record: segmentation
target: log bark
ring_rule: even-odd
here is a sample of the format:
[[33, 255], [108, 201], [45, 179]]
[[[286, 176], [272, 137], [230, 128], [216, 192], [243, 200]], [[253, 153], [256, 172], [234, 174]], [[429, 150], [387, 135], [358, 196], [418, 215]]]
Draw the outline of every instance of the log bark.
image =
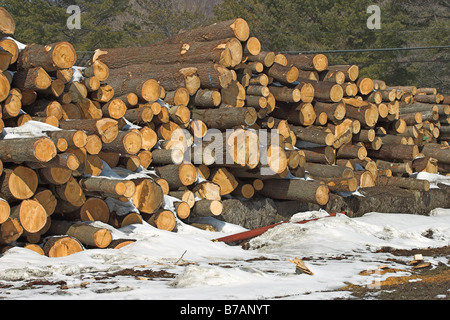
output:
[[124, 154], [135, 155], [141, 150], [142, 144], [142, 138], [140, 134], [136, 132], [132, 131], [120, 131], [117, 136], [112, 142], [103, 144], [102, 150], [106, 152], [116, 152]]
[[192, 120], [200, 120], [204, 122], [209, 128], [219, 129], [224, 130], [239, 126], [251, 126], [256, 123], [257, 118], [257, 114], [255, 108], [229, 108], [211, 109], [197, 110], [192, 112]]
[[108, 118], [101, 119], [93, 119], [71, 120], [60, 121], [60, 128], [64, 130], [82, 130], [89, 134], [97, 134], [101, 138], [103, 143], [110, 143], [114, 141], [118, 136], [119, 132], [118, 123], [116, 120]]
[[327, 146], [332, 146], [335, 141], [335, 137], [332, 133], [312, 127], [306, 127], [294, 126], [290, 125], [291, 130], [293, 131], [296, 136], [298, 140], [304, 141]]
[[110, 231], [104, 228], [100, 228], [84, 223], [79, 222], [75, 223], [68, 221], [62, 221], [54, 220], [51, 225], [50, 230], [47, 232], [51, 235], [66, 235], [74, 238], [80, 241], [84, 245], [89, 247], [104, 248], [108, 247], [112, 240], [112, 236]]
[[181, 187], [193, 185], [197, 180], [197, 172], [195, 166], [189, 163], [183, 163], [178, 165], [174, 164], [175, 165], [168, 165], [160, 167], [155, 168], [158, 175], [163, 178], [167, 181], [169, 185], [171, 190], [174, 190]]
[[288, 64], [296, 66], [299, 69], [309, 71], [316, 71], [320, 72], [326, 70], [328, 67], [328, 59], [325, 55], [321, 54], [298, 54], [300, 55], [285, 54]]
[[11, 208], [11, 218], [17, 220], [20, 224], [25, 232], [32, 233], [36, 233], [43, 229], [47, 222], [47, 213], [43, 206], [38, 202], [34, 200], [24, 200], [18, 205]]
[[43, 245], [43, 248], [45, 255], [51, 258], [57, 258], [64, 257], [80, 252], [84, 250], [83, 246], [80, 241], [72, 237], [68, 236], [51, 236], [46, 239]]
[[350, 168], [334, 165], [327, 165], [316, 163], [305, 163], [304, 168], [309, 175], [313, 177], [336, 178], [353, 178], [353, 172]]
[[392, 186], [399, 187], [405, 189], [423, 191], [430, 191], [430, 182], [427, 180], [420, 180], [412, 178], [395, 177], [391, 177], [379, 176], [376, 180], [376, 185], [385, 187]]
[[426, 156], [432, 157], [445, 164], [450, 164], [450, 147], [446, 146], [442, 146], [438, 144], [432, 143], [428, 143], [430, 144], [425, 144], [421, 152]]
[[419, 150], [418, 146], [414, 145], [392, 145], [384, 145], [378, 150], [372, 150], [368, 149], [368, 157], [373, 158], [387, 160], [408, 160], [410, 161], [417, 157]]
[[235, 38], [228, 38], [204, 42], [196, 42], [190, 41], [179, 44], [172, 44], [162, 43], [141, 47], [139, 51], [134, 48], [101, 49], [98, 51], [104, 55], [98, 55], [98, 59], [108, 66], [111, 69], [146, 63], [157, 64], [191, 63], [212, 61], [226, 67], [235, 66], [242, 61], [243, 48], [239, 40]]
[[164, 230], [170, 232], [174, 230], [176, 226], [176, 218], [173, 212], [169, 210], [166, 210], [162, 209], [150, 215], [146, 214], [143, 215], [144, 220], [151, 225], [160, 230]]
[[19, 55], [17, 63], [19, 69], [27, 69], [41, 67], [48, 72], [70, 68], [74, 65], [77, 59], [77, 55], [73, 46], [67, 42], [52, 43], [54, 44], [45, 45], [31, 44], [26, 46], [26, 47]]
[[302, 78], [298, 78], [297, 81], [301, 83], [307, 83], [311, 84], [314, 88], [314, 96], [316, 100], [327, 102], [332, 102], [336, 103], [341, 101], [344, 96], [344, 91], [341, 85], [335, 83], [324, 81], [316, 81], [308, 79]]
[[229, 38], [236, 37], [239, 41], [244, 42], [248, 40], [250, 35], [250, 29], [247, 22], [241, 18], [236, 19], [228, 20], [215, 23], [211, 25], [205, 26], [200, 27], [190, 31], [181, 31], [176, 35], [164, 41], [168, 43], [182, 43], [188, 41], [196, 41], [200, 42], [207, 41], [211, 41]]
[[5, 169], [3, 173], [0, 177], [0, 190], [1, 198], [9, 202], [13, 202], [21, 200], [26, 200], [31, 198], [35, 193], [37, 189], [38, 185], [38, 177], [37, 173], [33, 170], [27, 167], [23, 166], [16, 166], [15, 168], [11, 168]]
[[326, 205], [329, 200], [329, 188], [325, 185], [317, 182], [302, 180], [304, 179], [293, 179], [291, 180], [268, 180], [264, 181], [264, 188], [259, 193], [264, 196], [274, 199], [285, 200], [300, 201], [322, 205]]
[[13, 35], [15, 31], [16, 23], [14, 19], [11, 15], [5, 8], [1, 7], [0, 8], [0, 34], [7, 35]]
[[34, 90], [38, 91], [41, 90], [45, 90], [49, 88], [52, 82], [51, 78], [48, 74], [43, 68], [39, 67], [34, 67], [36, 68], [22, 69], [17, 71], [14, 76], [12, 86], [21, 90]]
[[210, 217], [219, 216], [222, 214], [223, 210], [223, 206], [221, 201], [213, 200], [208, 200], [204, 199], [196, 202], [191, 212], [191, 217], [195, 218], [198, 217]]
[[0, 244], [10, 244], [14, 242], [20, 238], [23, 233], [23, 228], [17, 219], [12, 218], [8, 218], [4, 223], [0, 224]]

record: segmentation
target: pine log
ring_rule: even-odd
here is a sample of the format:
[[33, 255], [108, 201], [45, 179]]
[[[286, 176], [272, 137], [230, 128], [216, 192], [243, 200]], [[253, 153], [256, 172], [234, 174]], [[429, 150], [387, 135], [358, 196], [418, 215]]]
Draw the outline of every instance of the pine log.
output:
[[35, 193], [37, 189], [38, 185], [38, 177], [37, 173], [33, 170], [27, 167], [23, 166], [17, 166], [14, 168], [5, 168], [3, 173], [0, 177], [0, 190], [1, 198], [9, 202], [12, 202], [20, 200], [26, 200], [31, 198]]
[[320, 72], [326, 70], [328, 67], [328, 59], [325, 55], [321, 54], [298, 54], [300, 55], [285, 54], [288, 64], [296, 66], [298, 69], [310, 71], [316, 71]]
[[357, 120], [364, 126], [369, 128], [373, 128], [377, 123], [379, 118], [379, 114], [378, 109], [375, 104], [370, 104], [372, 105], [358, 107], [346, 105], [346, 117], [352, 119]]
[[299, 73], [298, 68], [294, 66], [284, 66], [278, 63], [274, 63], [271, 67], [267, 68], [266, 72], [269, 77], [271, 77], [280, 82], [290, 84], [294, 82], [298, 79]]
[[84, 130], [88, 134], [97, 134], [102, 140], [104, 144], [113, 142], [117, 138], [119, 133], [118, 124], [116, 120], [108, 118], [104, 118], [102, 119], [90, 119], [74, 120], [70, 120], [60, 121], [60, 128], [64, 130]]
[[14, 19], [11, 15], [5, 8], [1, 7], [0, 8], [0, 34], [7, 35], [13, 35], [15, 31], [16, 23]]
[[341, 102], [337, 103], [328, 103], [317, 101], [315, 102], [314, 103], [314, 110], [318, 113], [325, 112], [327, 115], [328, 119], [333, 122], [338, 122], [344, 119], [346, 115], [346, 111], [345, 104]]
[[258, 53], [260, 54], [254, 55], [252, 55], [248, 57], [248, 61], [253, 62], [259, 62], [263, 64], [265, 68], [266, 67], [270, 67], [274, 64], [275, 60], [275, 53], [271, 51], [262, 51]]
[[424, 191], [426, 192], [430, 190], [430, 182], [427, 180], [420, 180], [412, 178], [397, 177], [393, 177], [379, 176], [376, 180], [376, 185], [386, 187], [392, 186], [412, 190]]
[[10, 94], [5, 101], [1, 103], [2, 118], [4, 119], [8, 119], [17, 117], [20, 113], [21, 111], [22, 105], [20, 97], [14, 94]]
[[84, 245], [90, 247], [105, 248], [109, 246], [112, 240], [112, 236], [110, 231], [104, 228], [100, 228], [84, 223], [79, 222], [75, 223], [68, 221], [62, 221], [54, 220], [51, 225], [50, 230], [47, 232], [51, 235], [66, 235], [77, 239]]
[[398, 174], [402, 175], [405, 174], [409, 175], [413, 173], [411, 161], [401, 162], [403, 163], [398, 163], [381, 160], [376, 160], [377, 167], [380, 169], [385, 170], [389, 169], [393, 174]]
[[347, 82], [354, 82], [358, 79], [359, 75], [359, 67], [356, 65], [331, 65], [333, 66], [328, 66], [327, 70], [332, 71], [339, 71], [344, 73], [346, 83]]
[[335, 83], [323, 81], [317, 81], [301, 78], [295, 79], [300, 83], [307, 83], [311, 84], [314, 88], [314, 95], [315, 99], [322, 101], [328, 102], [332, 102], [336, 103], [341, 101], [344, 95], [343, 89], [341, 85]]
[[250, 35], [250, 29], [247, 22], [241, 18], [218, 22], [211, 25], [199, 27], [194, 29], [190, 31], [181, 31], [176, 35], [164, 41], [170, 43], [182, 43], [188, 41], [210, 41], [223, 39], [228, 38], [236, 37], [239, 41], [244, 42], [248, 40]]
[[145, 213], [153, 213], [161, 208], [163, 201], [164, 194], [159, 184], [153, 179], [149, 177], [149, 178], [134, 179], [132, 180], [135, 184], [136, 189], [134, 194], [132, 198], [134, 204], [139, 211]]
[[425, 144], [421, 152], [426, 156], [428, 156], [438, 160], [441, 163], [446, 164], [450, 164], [450, 147], [433, 143], [428, 143], [426, 144]]
[[304, 155], [306, 162], [313, 163], [319, 163], [324, 164], [331, 165], [335, 164], [336, 160], [336, 153], [334, 148], [329, 146], [325, 147], [323, 147], [307, 149], [302, 149], [301, 151]]
[[4, 74], [0, 72], [0, 102], [2, 102], [6, 100], [10, 94], [11, 85], [7, 78]]
[[161, 230], [169, 231], [170, 232], [174, 230], [176, 226], [176, 218], [173, 212], [169, 210], [162, 209], [150, 215], [148, 214], [143, 214], [143, 217], [146, 222], [158, 229]]
[[368, 157], [373, 158], [387, 160], [408, 160], [410, 161], [417, 157], [419, 150], [418, 146], [414, 145], [401, 145], [383, 144], [379, 150], [372, 150], [368, 149]]
[[220, 105], [222, 101], [221, 93], [219, 91], [215, 90], [210, 90], [200, 89], [196, 94], [194, 99], [194, 103], [196, 107], [201, 108], [205, 108], [216, 107], [220, 106]]
[[264, 196], [274, 199], [285, 200], [300, 201], [322, 205], [328, 204], [329, 198], [329, 188], [325, 185], [321, 183], [299, 179], [293, 179], [289, 180], [268, 180], [264, 181], [264, 188], [259, 193]]
[[54, 44], [45, 45], [31, 44], [26, 46], [24, 50], [19, 55], [17, 63], [19, 69], [27, 69], [41, 67], [48, 72], [55, 71], [59, 69], [65, 69], [70, 68], [75, 64], [77, 57], [74, 47], [69, 42], [59, 42]]
[[171, 190], [185, 186], [189, 186], [194, 184], [197, 180], [197, 172], [195, 166], [189, 163], [184, 163], [177, 165], [178, 164], [168, 165], [164, 166], [155, 168], [158, 175], [166, 180], [169, 184]]
[[190, 95], [192, 95], [201, 87], [201, 82], [194, 64], [190, 67], [184, 67], [180, 64], [166, 65], [144, 64], [137, 65], [127, 66], [123, 68], [111, 69], [108, 83], [115, 82], [113, 83], [121, 82], [123, 83], [132, 78], [141, 78], [145, 77], [148, 79], [154, 79], [158, 81], [160, 85], [167, 91], [174, 91], [182, 86], [187, 89]]
[[119, 196], [123, 196], [127, 189], [127, 187], [124, 181], [116, 179], [105, 178], [99, 177], [91, 177], [89, 178], [81, 179], [79, 183], [82, 189], [86, 192], [97, 192], [102, 194], [106, 196], [111, 196], [115, 198]]
[[243, 48], [239, 40], [235, 38], [228, 38], [224, 39], [216, 40], [205, 42], [197, 42], [191, 41], [173, 44], [161, 43], [140, 47], [140, 51], [133, 48], [99, 49], [98, 59], [104, 63], [111, 69], [121, 68], [130, 65], [135, 65], [147, 63], [158, 64], [189, 63], [212, 61], [226, 67], [235, 66], [242, 61]]
[[191, 212], [191, 208], [188, 203], [181, 201], [179, 202], [174, 202], [174, 211], [178, 218], [183, 220], [188, 218], [190, 216]]
[[10, 217], [11, 209], [10, 205], [7, 200], [1, 199], [0, 200], [0, 225], [6, 222]]
[[304, 168], [310, 176], [314, 177], [335, 178], [353, 178], [353, 172], [350, 168], [334, 165], [327, 165], [316, 163], [305, 163]]
[[339, 148], [336, 153], [336, 157], [340, 159], [352, 159], [356, 158], [362, 160], [366, 158], [367, 156], [367, 149], [363, 146], [358, 145], [346, 144]]
[[123, 154], [127, 154], [134, 155], [138, 153], [142, 146], [142, 138], [140, 134], [136, 132], [132, 131], [119, 131], [117, 137], [112, 142], [103, 144], [102, 150], [106, 152], [118, 152]]
[[20, 204], [11, 208], [11, 218], [17, 220], [25, 231], [29, 233], [36, 233], [43, 229], [47, 222], [47, 213], [44, 207], [38, 202], [34, 200], [23, 200]]
[[15, 74], [13, 80], [12, 86], [21, 90], [45, 90], [50, 87], [52, 81], [49, 75], [44, 69], [40, 67], [25, 69], [18, 70]]
[[330, 132], [325, 131], [318, 129], [314, 127], [305, 127], [295, 126], [291, 125], [290, 128], [294, 133], [299, 140], [313, 143], [322, 145], [331, 146], [335, 141], [334, 135]]
[[358, 182], [356, 178], [333, 178], [315, 177], [315, 181], [316, 180], [323, 182], [324, 182], [331, 192], [335, 193], [340, 192], [353, 192], [357, 190], [358, 186]]
[[223, 205], [221, 201], [213, 200], [208, 200], [204, 199], [196, 202], [191, 212], [191, 217], [195, 218], [199, 217], [203, 217], [220, 216], [223, 212]]
[[355, 178], [356, 178], [358, 183], [358, 187], [363, 188], [368, 188], [375, 187], [376, 185], [375, 179], [372, 174], [371, 172], [366, 170], [367, 171], [355, 171], [354, 174]]
[[45, 255], [51, 258], [58, 258], [68, 256], [83, 251], [84, 249], [80, 241], [72, 237], [68, 236], [51, 236], [46, 239], [43, 245], [43, 248]]
[[171, 191], [170, 190], [169, 195], [175, 198], [179, 199], [183, 202], [187, 203], [191, 209], [192, 209], [196, 201], [195, 196], [193, 192], [189, 190], [181, 190], [177, 191]]
[[219, 185], [213, 182], [209, 181], [205, 181], [200, 183], [199, 183], [195, 186], [192, 189], [192, 191], [196, 197], [200, 199], [215, 200], [221, 200], [221, 189]]
[[71, 177], [67, 183], [63, 185], [58, 185], [55, 189], [57, 196], [63, 200], [68, 202], [76, 207], [81, 207], [86, 201], [86, 197], [84, 192], [82, 188], [78, 182], [75, 178]]
[[252, 126], [256, 122], [257, 118], [256, 110], [253, 108], [244, 107], [246, 108], [229, 108], [196, 110], [192, 112], [192, 120], [200, 120], [204, 122], [209, 128], [219, 129], [224, 130], [243, 125], [246, 126]]
[[23, 233], [23, 228], [17, 219], [12, 218], [8, 218], [4, 223], [0, 224], [0, 244], [10, 244], [14, 242], [20, 238]]

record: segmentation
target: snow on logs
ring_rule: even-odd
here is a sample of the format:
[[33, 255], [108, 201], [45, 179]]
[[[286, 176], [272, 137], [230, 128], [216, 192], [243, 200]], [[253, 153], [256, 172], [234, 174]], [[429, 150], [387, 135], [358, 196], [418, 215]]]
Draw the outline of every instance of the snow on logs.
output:
[[[134, 242], [126, 239], [113, 239], [111, 232], [102, 223], [114, 228], [146, 223], [165, 231], [174, 231], [178, 220], [191, 224], [199, 217], [217, 217], [223, 213], [223, 197], [233, 197], [244, 201], [257, 197], [267, 197], [281, 201], [296, 200], [323, 206], [329, 202], [330, 193], [351, 192], [367, 187], [402, 188], [427, 192], [430, 183], [410, 176], [419, 172], [450, 174], [450, 98], [439, 94], [437, 88], [419, 88], [411, 86], [387, 86], [384, 81], [361, 76], [357, 65], [331, 65], [324, 54], [284, 54], [263, 48], [257, 38], [253, 37], [245, 20], [238, 18], [182, 32], [169, 39], [139, 48], [99, 48], [84, 67], [75, 66], [77, 56], [72, 44], [64, 42], [41, 45], [23, 45], [8, 36], [0, 40], [0, 101], [2, 109], [0, 125], [5, 130], [0, 139], [0, 243], [5, 249], [17, 244], [50, 257], [60, 257], [91, 248], [117, 249]], [[0, 8], [0, 34], [14, 36], [15, 21], [5, 10]]]

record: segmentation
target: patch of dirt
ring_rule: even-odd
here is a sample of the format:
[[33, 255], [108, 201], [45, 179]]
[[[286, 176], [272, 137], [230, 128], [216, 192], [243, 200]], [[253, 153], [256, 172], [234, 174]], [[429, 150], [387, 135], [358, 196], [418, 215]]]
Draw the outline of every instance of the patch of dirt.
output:
[[[389, 269], [389, 268], [378, 270], [379, 274], [402, 272], [406, 271], [412, 274], [407, 276], [392, 276], [383, 281], [376, 282], [371, 286], [363, 286], [350, 284], [338, 291], [351, 291], [353, 296], [347, 300], [362, 300], [366, 299], [387, 300], [450, 300], [450, 259], [447, 264], [441, 263], [433, 267], [415, 268], [407, 263], [403, 262], [407, 266], [404, 270], [400, 269]], [[450, 250], [450, 246], [440, 248], [436, 248], [408, 250], [399, 250], [391, 248], [383, 248], [378, 252], [387, 252], [399, 257], [412, 257], [416, 254], [422, 254], [426, 263], [426, 257], [443, 257], [450, 258]], [[370, 273], [364, 274], [364, 270], [360, 275], [370, 275]]]

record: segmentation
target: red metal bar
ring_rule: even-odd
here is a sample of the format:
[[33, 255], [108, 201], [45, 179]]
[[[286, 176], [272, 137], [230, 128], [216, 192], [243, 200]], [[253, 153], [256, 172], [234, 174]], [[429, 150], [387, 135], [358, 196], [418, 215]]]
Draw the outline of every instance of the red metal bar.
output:
[[[288, 223], [291, 221], [286, 221], [264, 227], [232, 235], [217, 239], [211, 241], [216, 242], [223, 242], [227, 244], [236, 242], [241, 241], [248, 240], [252, 238], [256, 237], [277, 226]], [[318, 218], [314, 219], [297, 222], [294, 224], [305, 224], [310, 222], [319, 220], [324, 218]], [[328, 217], [336, 217], [338, 213], [331, 213]], [[346, 214], [344, 213], [339, 213], [340, 214]]]

